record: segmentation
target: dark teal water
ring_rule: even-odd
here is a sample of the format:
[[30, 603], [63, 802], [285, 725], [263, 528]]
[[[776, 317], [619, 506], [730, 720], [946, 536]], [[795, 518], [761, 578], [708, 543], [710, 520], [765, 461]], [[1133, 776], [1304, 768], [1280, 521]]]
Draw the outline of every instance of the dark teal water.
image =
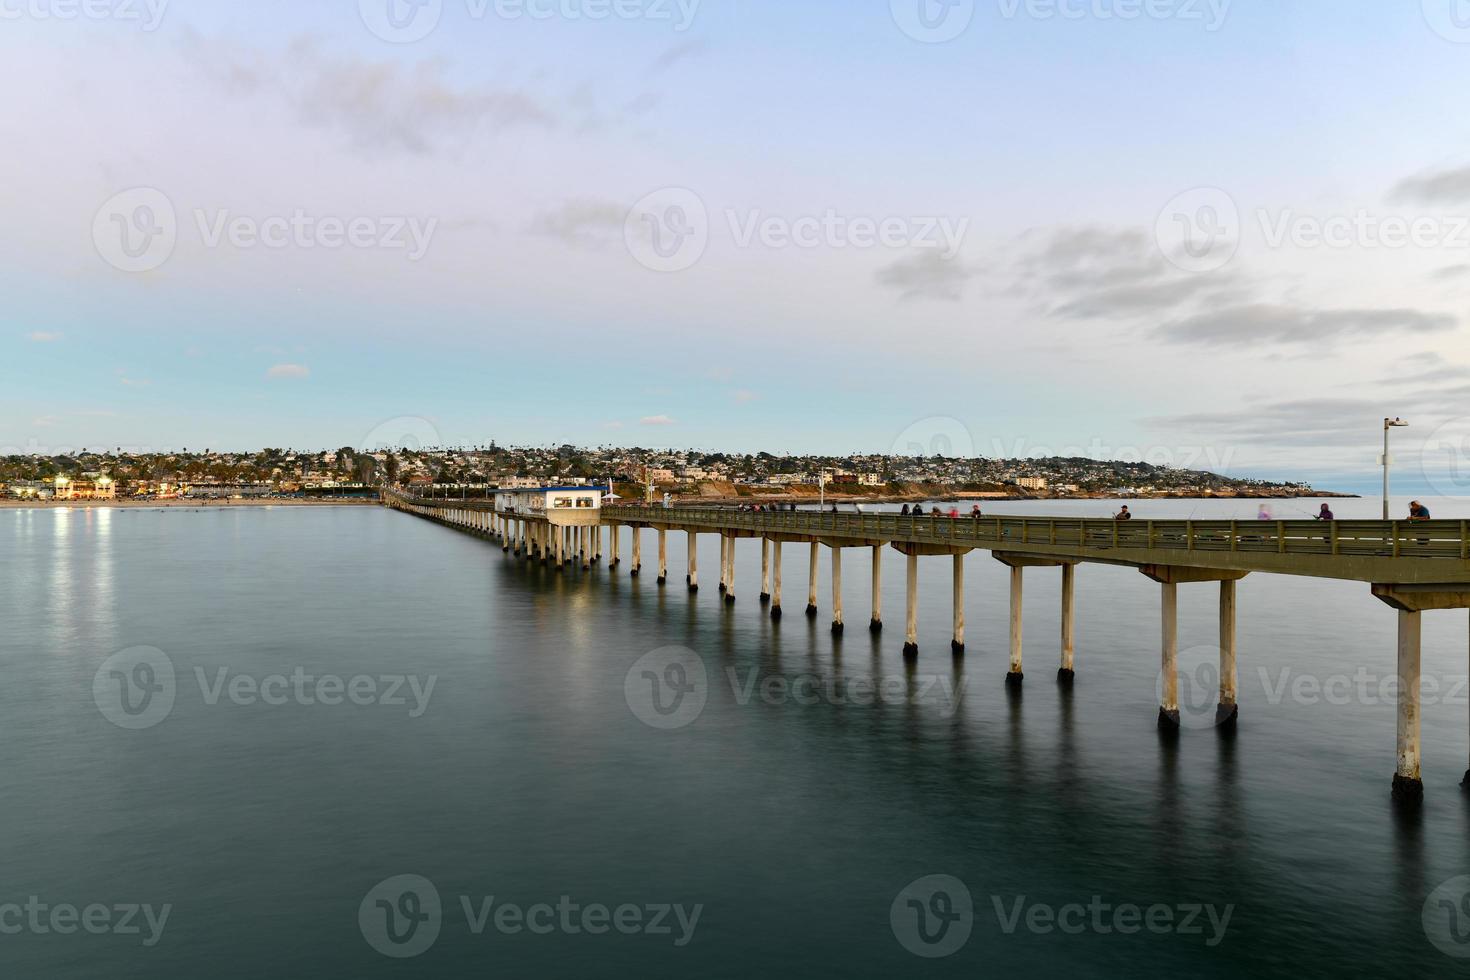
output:
[[[1026, 578], [1027, 681], [1019, 697], [1006, 692], [1006, 569], [979, 552], [967, 560], [968, 654], [949, 655], [949, 560], [923, 559], [919, 659], [902, 660], [902, 557], [885, 556], [887, 631], [868, 635], [868, 554], [845, 555], [847, 636], [831, 638], [826, 556], [818, 621], [804, 618], [806, 549], [786, 548], [786, 618], [774, 625], [759, 606], [757, 544], [741, 542], [735, 605], [718, 599], [714, 539], [703, 540], [700, 594], [684, 591], [683, 536], [671, 535], [671, 586], [655, 587], [650, 533], [642, 578], [602, 568], [563, 575], [519, 563], [485, 541], [384, 509], [0, 510], [4, 684], [0, 689], [0, 770], [5, 774], [0, 929], [18, 922], [4, 903], [88, 906], [171, 906], [161, 934], [58, 933], [47, 918], [0, 936], [0, 974], [17, 977], [872, 976], [1366, 975], [1462, 976], [1466, 966], [1431, 943], [1421, 916], [1431, 891], [1470, 870], [1470, 802], [1457, 788], [1467, 760], [1466, 615], [1426, 616], [1424, 675], [1445, 689], [1424, 708], [1425, 807], [1416, 818], [1396, 813], [1387, 794], [1394, 765], [1394, 708], [1386, 697], [1292, 695], [1292, 685], [1394, 674], [1394, 616], [1360, 585], [1252, 575], [1240, 587], [1241, 721], [1233, 737], [1209, 725], [1214, 587], [1180, 589], [1187, 725], [1176, 740], [1156, 733], [1158, 588], [1129, 569], [1084, 566], [1078, 574], [1078, 676], [1070, 692], [1055, 685], [1058, 575], [1037, 569]], [[461, 897], [471, 904], [637, 906], [701, 907], [692, 931], [667, 933], [471, 930]], [[946, 959], [915, 957], [889, 921], [903, 888], [930, 874], [962, 880], [975, 908], [968, 941]], [[624, 681], [641, 658], [667, 647], [686, 647], [705, 669], [702, 712], [681, 729], [650, 728], [632, 709]], [[248, 684], [301, 674], [372, 678], [435, 679], [426, 704], [340, 704], [208, 695], [221, 676]], [[369, 893], [399, 874], [427, 878], [443, 902], [437, 938], [414, 958], [388, 958], [373, 947], [387, 920]], [[162, 651], [175, 679], [172, 708], [135, 729], [110, 722], [108, 657], [141, 646]], [[1046, 929], [1048, 909], [1095, 904], [1231, 911], [1222, 937], [1200, 916], [1201, 933]], [[744, 693], [751, 676], [797, 681], [801, 695]], [[1150, 508], [1212, 517], [1231, 505], [1174, 502]], [[894, 695], [868, 704], [844, 685], [871, 679]], [[995, 907], [1009, 916], [1021, 898], [1022, 921], [1008, 934]]]

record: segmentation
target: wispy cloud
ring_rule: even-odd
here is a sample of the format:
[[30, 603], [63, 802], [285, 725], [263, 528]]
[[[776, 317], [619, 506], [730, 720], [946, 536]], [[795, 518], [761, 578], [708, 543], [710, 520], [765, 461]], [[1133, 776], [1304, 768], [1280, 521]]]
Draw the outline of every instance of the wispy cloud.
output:
[[706, 52], [709, 46], [706, 41], [698, 39], [691, 39], [674, 45], [669, 48], [653, 61], [649, 68], [650, 72], [659, 72], [667, 70], [682, 61], [699, 56]]
[[1352, 309], [1316, 310], [1269, 304], [1251, 304], [1209, 311], [1184, 318], [1157, 328], [1157, 335], [1170, 342], [1203, 345], [1254, 344], [1301, 344], [1324, 343], [1353, 338], [1372, 339], [1401, 334], [1424, 334], [1452, 330], [1458, 322], [1455, 316], [1412, 309]]
[[668, 416], [660, 414], [660, 415], [647, 416], [640, 419], [640, 424], [647, 426], [667, 426], [675, 424], [675, 420]]
[[39, 331], [35, 331], [28, 334], [28, 340], [37, 343], [51, 343], [58, 342], [63, 339], [63, 334], [57, 332]]
[[905, 300], [927, 299], [957, 302], [961, 299], [965, 284], [976, 275], [977, 271], [967, 266], [955, 256], [946, 257], [939, 249], [925, 249], [912, 256], [901, 259], [877, 271], [876, 279], [879, 284], [899, 291], [901, 298]]
[[1390, 191], [1390, 199], [1399, 203], [1436, 204], [1464, 203], [1470, 200], [1470, 166], [1458, 168], [1424, 172], [1401, 180]]
[[240, 95], [273, 94], [291, 105], [306, 124], [342, 132], [360, 147], [395, 149], [427, 154], [447, 140], [523, 127], [549, 128], [558, 125], [558, 116], [539, 96], [515, 87], [460, 85], [448, 80], [442, 61], [404, 63], [328, 55], [310, 38], [297, 39], [280, 56], [205, 40], [191, 33], [187, 47], [200, 69], [229, 91]]
[[621, 232], [628, 212], [627, 208], [608, 201], [578, 200], [568, 202], [556, 210], [542, 213], [533, 218], [531, 233], [555, 237], [570, 245], [584, 246], [605, 244]]
[[288, 364], [278, 364], [270, 367], [266, 373], [267, 379], [304, 379], [310, 377], [310, 370], [306, 365], [286, 363]]

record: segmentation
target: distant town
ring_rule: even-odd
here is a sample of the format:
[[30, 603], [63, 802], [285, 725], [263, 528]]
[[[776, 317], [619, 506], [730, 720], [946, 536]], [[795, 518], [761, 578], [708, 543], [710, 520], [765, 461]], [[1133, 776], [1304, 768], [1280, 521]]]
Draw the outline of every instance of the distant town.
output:
[[473, 495], [491, 488], [526, 488], [547, 485], [606, 485], [622, 499], [710, 502], [807, 498], [883, 500], [912, 500], [945, 497], [1015, 499], [1131, 497], [1268, 497], [1339, 496], [1301, 483], [1229, 478], [1215, 473], [1135, 462], [1072, 458], [1003, 459], [871, 454], [828, 456], [723, 453], [695, 450], [500, 446], [492, 442], [485, 446], [314, 451], [267, 448], [254, 453], [205, 450], [155, 453], [83, 451], [59, 455], [15, 455], [0, 457], [0, 498], [11, 500], [227, 499], [284, 498], [375, 498], [383, 487], [398, 486], [429, 495]]

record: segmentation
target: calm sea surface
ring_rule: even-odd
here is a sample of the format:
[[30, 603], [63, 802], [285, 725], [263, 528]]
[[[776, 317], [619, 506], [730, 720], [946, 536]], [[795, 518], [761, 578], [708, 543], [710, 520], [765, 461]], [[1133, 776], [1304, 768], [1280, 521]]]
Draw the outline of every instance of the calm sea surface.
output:
[[[818, 619], [806, 619], [806, 547], [784, 549], [785, 619], [774, 625], [759, 604], [759, 544], [740, 541], [735, 605], [720, 601], [714, 537], [701, 538], [701, 592], [684, 589], [684, 536], [670, 535], [670, 586], [654, 585], [654, 535], [645, 534], [643, 577], [605, 568], [561, 574], [519, 563], [488, 542], [382, 508], [273, 508], [196, 510], [0, 510], [1, 768], [5, 782], [0, 890], [0, 976], [13, 977], [847, 976], [1463, 976], [1467, 965], [1438, 949], [1421, 921], [1431, 891], [1470, 870], [1470, 802], [1457, 785], [1467, 766], [1467, 621], [1463, 611], [1425, 616], [1424, 810], [1408, 818], [1393, 809], [1395, 615], [1362, 585], [1254, 575], [1239, 587], [1240, 725], [1232, 737], [1212, 727], [1217, 587], [1182, 586], [1180, 619], [1185, 725], [1177, 740], [1157, 733], [1158, 587], [1128, 568], [1079, 568], [1077, 678], [1071, 691], [1056, 685], [1059, 573], [1027, 571], [1025, 691], [1006, 692], [1007, 569], [980, 551], [967, 558], [968, 655], [950, 656], [950, 559], [921, 559], [920, 656], [903, 661], [903, 557], [884, 553], [886, 631], [868, 634], [869, 551], [844, 553], [846, 637], [830, 636], [829, 562], [823, 553]], [[1138, 517], [1253, 517], [1253, 503], [1135, 502]], [[1112, 513], [1109, 502], [987, 504], [995, 513]], [[944, 959], [918, 958], [920, 924], [963, 944]], [[941, 897], [904, 888], [933, 874], [952, 877]], [[1375, 501], [1335, 501], [1338, 516], [1375, 516]], [[1276, 502], [1280, 519], [1316, 513], [1314, 501]], [[1470, 516], [1470, 507], [1432, 500], [1436, 517]]]

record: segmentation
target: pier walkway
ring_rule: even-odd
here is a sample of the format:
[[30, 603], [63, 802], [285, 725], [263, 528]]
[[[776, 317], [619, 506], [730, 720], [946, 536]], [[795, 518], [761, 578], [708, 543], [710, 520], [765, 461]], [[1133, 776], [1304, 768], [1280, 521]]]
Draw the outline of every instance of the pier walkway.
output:
[[[1057, 568], [1062, 578], [1059, 682], [1070, 683], [1076, 671], [1075, 594], [1076, 568], [1084, 563], [1134, 567], [1160, 587], [1162, 694], [1158, 720], [1162, 730], [1178, 729], [1178, 586], [1218, 582], [1220, 671], [1217, 724], [1234, 726], [1237, 718], [1236, 581], [1254, 572], [1359, 581], [1398, 613], [1397, 765], [1393, 783], [1394, 797], [1408, 801], [1421, 799], [1420, 734], [1421, 616], [1426, 611], [1470, 608], [1470, 521], [1323, 521], [1115, 520], [1068, 517], [944, 516], [804, 511], [746, 511], [724, 507], [603, 506], [593, 514], [519, 513], [498, 509], [495, 501], [430, 500], [388, 491], [383, 500], [389, 506], [497, 540], [507, 552], [562, 568], [579, 563], [584, 569], [603, 560], [603, 529], [608, 529], [608, 566], [621, 566], [619, 529], [630, 532], [629, 573], [641, 574], [643, 531], [656, 534], [657, 584], [666, 586], [668, 532], [684, 533], [688, 550], [688, 589], [699, 589], [697, 538], [702, 533], [720, 538], [719, 587], [725, 602], [734, 603], [734, 540], [761, 539], [761, 602], [777, 620], [782, 616], [782, 546], [808, 546], [807, 616], [817, 616], [819, 556], [824, 547], [830, 555], [832, 631], [839, 635], [845, 628], [842, 598], [842, 552], [848, 548], [895, 549], [907, 557], [904, 655], [917, 655], [918, 556], [952, 555], [953, 621], [952, 652], [964, 653], [964, 556], [984, 550], [1010, 568], [1009, 665], [1005, 683], [1019, 688], [1024, 678], [1022, 600], [1026, 569]], [[882, 631], [881, 561], [872, 561], [870, 632]]]

